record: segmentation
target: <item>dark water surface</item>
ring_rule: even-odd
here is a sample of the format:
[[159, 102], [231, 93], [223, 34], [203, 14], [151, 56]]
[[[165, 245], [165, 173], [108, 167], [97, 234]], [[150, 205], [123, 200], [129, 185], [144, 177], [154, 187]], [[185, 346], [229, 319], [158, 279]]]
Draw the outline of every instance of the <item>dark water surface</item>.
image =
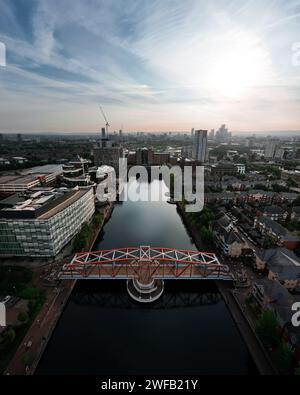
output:
[[[37, 369], [37, 374], [256, 374], [256, 370], [237, 329], [214, 283], [205, 281], [182, 280], [166, 281], [164, 294], [160, 300], [150, 305], [141, 305], [131, 300], [127, 293], [125, 282], [121, 280], [101, 281], [78, 281]], [[94, 249], [112, 248], [145, 245], [194, 249], [195, 247], [176, 210], [176, 206], [163, 202], [124, 202], [116, 205], [110, 220], [106, 225], [96, 244]], [[155, 180], [153, 185], [156, 189], [161, 183]]]

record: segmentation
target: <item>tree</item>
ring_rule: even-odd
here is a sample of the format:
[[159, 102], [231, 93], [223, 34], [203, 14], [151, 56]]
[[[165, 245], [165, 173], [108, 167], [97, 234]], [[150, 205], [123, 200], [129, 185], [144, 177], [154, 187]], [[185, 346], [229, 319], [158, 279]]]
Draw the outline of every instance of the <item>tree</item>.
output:
[[100, 213], [96, 213], [94, 217], [92, 223], [93, 223], [93, 227], [95, 228], [99, 228], [101, 225], [103, 221], [103, 215]]
[[199, 222], [202, 226], [208, 227], [209, 223], [213, 218], [214, 216], [212, 212], [208, 207], [204, 207], [204, 208], [200, 213], [196, 213], [198, 214]]
[[76, 251], [82, 251], [85, 247], [87, 243], [86, 237], [81, 233], [78, 233], [75, 238], [73, 244], [73, 249]]
[[275, 313], [271, 310], [265, 310], [261, 315], [258, 321], [256, 328], [256, 332], [259, 337], [265, 345], [272, 347], [278, 345], [279, 341], [278, 331], [277, 329], [278, 325]]
[[263, 241], [263, 247], [266, 249], [275, 247], [276, 245], [275, 241], [269, 236], [265, 236], [264, 240]]
[[21, 323], [26, 323], [28, 321], [28, 317], [29, 318], [27, 313], [25, 312], [20, 312], [18, 315], [18, 321], [23, 322]]
[[208, 229], [204, 226], [202, 226], [200, 232], [200, 236], [202, 241], [206, 244], [212, 244], [213, 242], [213, 233]]
[[289, 187], [296, 187], [298, 186], [297, 182], [293, 179], [289, 177], [287, 181], [288, 188]]
[[273, 184], [272, 187], [273, 191], [277, 193], [284, 192], [288, 192], [289, 190], [289, 188], [282, 186], [278, 184]]
[[30, 282], [32, 278], [32, 271], [27, 268], [20, 267], [16, 266], [0, 266], [0, 294], [15, 295], [19, 296], [19, 294], [26, 286]]
[[255, 185], [253, 189], [256, 190], [261, 190], [265, 191], [268, 190], [268, 189], [265, 184], [258, 183], [256, 184]]
[[12, 328], [10, 328], [7, 330], [6, 331], [3, 336], [4, 336], [4, 337], [8, 342], [13, 343], [14, 339], [15, 341], [16, 334], [14, 329]]
[[31, 300], [39, 298], [40, 294], [40, 292], [38, 288], [34, 286], [26, 288], [24, 291], [21, 292], [20, 296], [22, 299], [26, 299]]
[[23, 354], [21, 358], [21, 362], [22, 362], [24, 366], [28, 366], [30, 364], [31, 360], [30, 356], [27, 354]]
[[293, 203], [293, 206], [300, 206], [300, 194], [295, 200]]
[[294, 364], [294, 356], [292, 351], [288, 345], [284, 343], [281, 343], [275, 353], [275, 361], [277, 366], [281, 373], [286, 374], [290, 374], [293, 368]]

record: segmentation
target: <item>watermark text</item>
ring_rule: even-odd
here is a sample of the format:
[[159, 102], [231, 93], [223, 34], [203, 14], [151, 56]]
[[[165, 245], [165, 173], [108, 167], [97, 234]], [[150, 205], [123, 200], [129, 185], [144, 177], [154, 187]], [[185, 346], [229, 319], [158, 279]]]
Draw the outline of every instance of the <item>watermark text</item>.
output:
[[6, 65], [6, 48], [5, 44], [0, 41], [0, 65], [1, 67], [5, 67]]

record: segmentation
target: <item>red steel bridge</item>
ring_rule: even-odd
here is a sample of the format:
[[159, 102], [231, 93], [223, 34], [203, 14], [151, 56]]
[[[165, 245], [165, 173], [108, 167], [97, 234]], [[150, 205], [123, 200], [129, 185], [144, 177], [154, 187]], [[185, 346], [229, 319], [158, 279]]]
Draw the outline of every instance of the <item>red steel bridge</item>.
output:
[[227, 265], [221, 264], [215, 254], [210, 252], [204, 252], [166, 248], [155, 248], [148, 246], [141, 246], [139, 247], [133, 247], [96, 251], [84, 253], [77, 253], [70, 263], [64, 265], [59, 275], [59, 279], [127, 279], [127, 291], [133, 299], [143, 302], [150, 302], [156, 300], [162, 295], [164, 288], [164, 284], [163, 280], [172, 279], [224, 280], [234, 280]]
[[142, 246], [138, 247], [133, 247], [96, 251], [76, 254], [70, 263], [64, 265], [60, 275], [60, 279], [131, 279], [136, 278], [142, 280], [148, 280], [149, 278], [166, 279], [202, 279], [225, 280], [232, 280], [232, 276], [227, 265], [222, 265], [214, 253], [164, 248], [153, 248], [149, 246]]

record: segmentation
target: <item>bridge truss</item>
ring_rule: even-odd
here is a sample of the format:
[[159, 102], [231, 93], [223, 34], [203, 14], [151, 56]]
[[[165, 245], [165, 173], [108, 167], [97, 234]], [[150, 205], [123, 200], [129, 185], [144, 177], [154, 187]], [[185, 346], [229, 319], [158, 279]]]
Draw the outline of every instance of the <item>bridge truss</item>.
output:
[[137, 279], [141, 283], [149, 284], [152, 279], [202, 279], [225, 280], [233, 280], [232, 275], [227, 265], [221, 264], [215, 254], [210, 252], [204, 252], [166, 248], [155, 248], [148, 246], [141, 246], [139, 247], [133, 247], [105, 250], [83, 253], [77, 253], [70, 263], [64, 265], [59, 277], [63, 279]]

